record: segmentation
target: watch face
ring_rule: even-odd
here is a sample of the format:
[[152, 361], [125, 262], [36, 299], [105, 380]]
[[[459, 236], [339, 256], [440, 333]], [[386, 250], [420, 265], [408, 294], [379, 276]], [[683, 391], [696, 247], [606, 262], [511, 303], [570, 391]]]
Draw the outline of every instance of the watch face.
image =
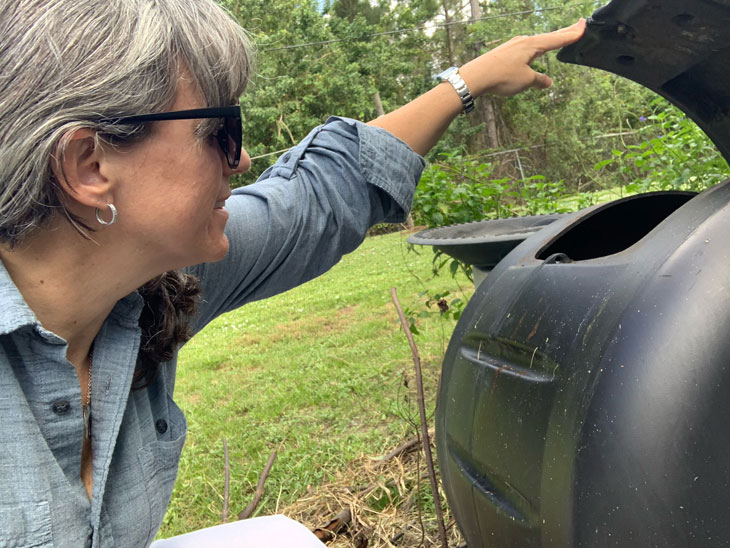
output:
[[440, 73], [436, 76], [437, 81], [442, 82], [448, 79], [449, 77], [450, 76], [458, 71], [457, 67], [452, 66]]
[[451, 67], [436, 76], [437, 80], [440, 83], [446, 81], [451, 84], [462, 102], [464, 114], [467, 114], [474, 110], [474, 101], [466, 84], [460, 76], [457, 67]]

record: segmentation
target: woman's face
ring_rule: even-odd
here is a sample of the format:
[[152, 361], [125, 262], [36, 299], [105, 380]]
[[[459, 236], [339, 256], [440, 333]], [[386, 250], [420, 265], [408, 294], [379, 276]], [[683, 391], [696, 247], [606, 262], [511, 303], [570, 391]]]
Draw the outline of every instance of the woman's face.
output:
[[[237, 170], [230, 169], [214, 135], [200, 135], [199, 126], [205, 120], [172, 120], [151, 122], [149, 135], [137, 144], [109, 151], [106, 166], [110, 171], [107, 175], [115, 178], [114, 203], [120, 213], [115, 227], [117, 234], [132, 244], [131, 246], [141, 263], [161, 272], [195, 264], [220, 260], [227, 254], [229, 244], [223, 230], [229, 215], [223, 204], [230, 195], [229, 179], [232, 174], [246, 171], [250, 166], [250, 159], [244, 150]], [[189, 79], [181, 78], [176, 99], [169, 111], [207, 107]], [[110, 212], [101, 212], [105, 219]]]

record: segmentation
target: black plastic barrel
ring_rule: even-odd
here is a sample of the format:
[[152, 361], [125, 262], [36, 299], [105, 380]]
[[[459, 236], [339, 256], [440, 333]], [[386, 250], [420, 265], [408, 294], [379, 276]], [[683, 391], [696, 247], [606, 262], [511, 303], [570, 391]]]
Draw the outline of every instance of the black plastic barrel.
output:
[[436, 437], [440, 467], [448, 500], [469, 547], [709, 547], [730, 545], [730, 207], [730, 181], [696, 196], [689, 193], [655, 193], [631, 197], [559, 218], [515, 247], [478, 287], [458, 323], [445, 357], [436, 413]]

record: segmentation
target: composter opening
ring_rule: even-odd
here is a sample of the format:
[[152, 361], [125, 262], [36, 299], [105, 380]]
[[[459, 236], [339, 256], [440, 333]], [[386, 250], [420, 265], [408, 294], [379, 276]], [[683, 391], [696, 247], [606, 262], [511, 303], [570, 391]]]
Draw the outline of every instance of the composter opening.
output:
[[557, 254], [564, 256], [574, 261], [600, 258], [620, 252], [630, 247], [649, 233], [666, 218], [697, 194], [692, 192], [669, 191], [643, 194], [612, 202], [588, 215], [561, 234], [538, 253], [537, 259], [544, 260]]

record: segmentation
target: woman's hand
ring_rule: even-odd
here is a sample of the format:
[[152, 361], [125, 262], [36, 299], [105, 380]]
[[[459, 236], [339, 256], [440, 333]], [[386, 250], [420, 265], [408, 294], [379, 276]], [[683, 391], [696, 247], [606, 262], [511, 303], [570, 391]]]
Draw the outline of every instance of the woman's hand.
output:
[[549, 51], [563, 47], [577, 41], [582, 35], [585, 29], [586, 21], [582, 19], [573, 25], [553, 32], [531, 36], [518, 36], [462, 66], [459, 72], [466, 82], [473, 96], [477, 97], [486, 93], [503, 96], [510, 96], [531, 88], [543, 89], [552, 86], [552, 79], [548, 76], [532, 69], [530, 65], [533, 61]]
[[[562, 47], [577, 41], [585, 31], [585, 21], [581, 19], [578, 23], [557, 31], [533, 36], [517, 37], [465, 64], [459, 70], [473, 97], [477, 98], [486, 93], [506, 96], [513, 95], [529, 88], [548, 88], [553, 81], [546, 75], [534, 71], [530, 66], [533, 61], [548, 51]], [[439, 85], [397, 110], [371, 121], [369, 125], [382, 127], [409, 144], [413, 150], [422, 155], [427, 153], [463, 108], [459, 97], [449, 82]]]

